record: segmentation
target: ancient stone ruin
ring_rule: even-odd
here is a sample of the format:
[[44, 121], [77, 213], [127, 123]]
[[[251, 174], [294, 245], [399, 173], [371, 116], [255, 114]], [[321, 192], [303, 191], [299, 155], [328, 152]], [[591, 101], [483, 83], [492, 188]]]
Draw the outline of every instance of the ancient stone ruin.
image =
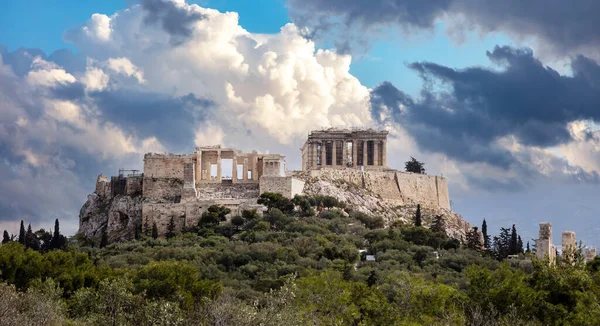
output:
[[552, 223], [548, 222], [539, 223], [540, 227], [538, 239], [535, 240], [536, 248], [536, 256], [540, 259], [548, 259], [550, 264], [554, 264], [556, 257], [556, 248], [552, 242]]
[[[536, 241], [536, 257], [540, 259], [548, 259], [550, 264], [554, 264], [556, 261], [556, 248], [552, 243], [552, 225], [548, 222], [540, 223], [539, 237]], [[562, 231], [562, 257], [567, 261], [574, 262], [575, 258], [575, 253], [577, 249], [576, 233], [572, 231]], [[596, 248], [586, 248], [584, 255], [585, 261], [590, 261], [595, 259], [596, 255]]]
[[102, 175], [98, 177], [95, 192], [90, 195], [80, 214], [80, 233], [87, 237], [97, 237], [104, 232], [108, 232], [110, 241], [126, 240], [134, 236], [136, 228], [146, 229], [156, 223], [160, 236], [166, 233], [169, 222], [173, 219], [177, 229], [197, 225], [200, 217], [211, 205], [222, 205], [231, 209], [231, 215], [239, 214], [246, 209], [264, 210], [263, 206], [257, 204], [257, 200], [263, 192], [277, 192], [291, 199], [297, 194], [320, 195], [331, 195], [344, 202], [354, 210], [381, 216], [388, 222], [396, 220], [409, 221], [417, 204], [421, 204], [425, 216], [446, 215], [449, 235], [460, 238], [470, 229], [470, 225], [450, 209], [447, 180], [439, 176], [410, 173], [392, 169], [387, 166], [386, 149], [387, 131], [344, 129], [326, 129], [311, 132], [302, 149], [302, 171], [287, 171], [285, 156], [277, 154], [246, 153], [232, 148], [225, 148], [220, 145], [197, 147], [193, 153], [180, 155], [149, 153], [144, 156], [144, 173], [120, 174], [110, 180]]

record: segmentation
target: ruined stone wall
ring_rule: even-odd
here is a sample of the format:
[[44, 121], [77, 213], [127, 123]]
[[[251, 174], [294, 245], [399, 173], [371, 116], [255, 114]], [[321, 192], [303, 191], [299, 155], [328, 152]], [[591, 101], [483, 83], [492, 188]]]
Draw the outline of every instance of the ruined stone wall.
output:
[[293, 198], [297, 194], [301, 194], [303, 191], [305, 182], [299, 179], [291, 177], [285, 177], [269, 176], [263, 175], [260, 179], [259, 183], [260, 187], [260, 194], [267, 192], [272, 192], [279, 193], [288, 198]]
[[192, 162], [192, 156], [188, 155], [160, 154], [146, 154], [144, 158], [144, 176], [152, 178], [183, 178], [184, 172], [184, 163], [188, 163]]
[[358, 187], [364, 188], [381, 197], [381, 198], [399, 205], [406, 204], [420, 204], [427, 207], [450, 209], [448, 187], [446, 178], [438, 176], [426, 175], [395, 171], [371, 171], [363, 172], [356, 170], [322, 169], [320, 170], [310, 170], [308, 176], [311, 178], [317, 178], [324, 177], [334, 180], [343, 180]]
[[173, 202], [177, 197], [181, 197], [183, 189], [183, 179], [155, 178], [148, 177], [144, 177], [143, 182], [143, 197], [154, 201]]
[[196, 188], [199, 200], [226, 199], [255, 199], [259, 197], [259, 185], [256, 183], [235, 183], [231, 184], [198, 184]]
[[143, 178], [140, 176], [130, 176], [126, 178], [125, 194], [133, 197], [142, 195], [143, 187]]
[[97, 177], [96, 185], [94, 193], [98, 195], [99, 197], [104, 198], [110, 198], [111, 196], [111, 183], [109, 179], [105, 176], [101, 174]]

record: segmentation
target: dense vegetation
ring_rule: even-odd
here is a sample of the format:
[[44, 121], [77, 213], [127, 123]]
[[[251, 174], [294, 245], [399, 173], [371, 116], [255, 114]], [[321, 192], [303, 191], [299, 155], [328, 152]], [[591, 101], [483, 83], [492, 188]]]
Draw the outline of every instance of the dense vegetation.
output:
[[[265, 194], [260, 201], [270, 209], [263, 216], [252, 210], [225, 220], [228, 210], [215, 205], [203, 215], [199, 226], [178, 232], [170, 229], [166, 239], [153, 239], [154, 227], [144, 226], [139, 240], [100, 246], [101, 238], [95, 242], [74, 237], [61, 244], [57, 225], [52, 237], [42, 242], [37, 236], [10, 237], [0, 248], [0, 308], [0, 325], [457, 325], [597, 325], [600, 320], [600, 261], [596, 260], [585, 265], [577, 251], [569, 262], [563, 261], [550, 268], [547, 262], [537, 261], [524, 251], [515, 227], [501, 230], [500, 235], [490, 239], [484, 226], [484, 245], [479, 240], [479, 233], [473, 230], [463, 242], [445, 237], [443, 216], [438, 216], [425, 227], [398, 223], [385, 228], [381, 218], [350, 211], [332, 197], [297, 197], [290, 201], [277, 194]], [[509, 254], [518, 254], [520, 259], [503, 261]]]

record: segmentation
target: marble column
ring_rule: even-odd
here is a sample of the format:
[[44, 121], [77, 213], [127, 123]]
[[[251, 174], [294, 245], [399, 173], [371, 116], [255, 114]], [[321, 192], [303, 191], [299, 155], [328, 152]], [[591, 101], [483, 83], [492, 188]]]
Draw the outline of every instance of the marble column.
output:
[[358, 152], [358, 141], [355, 139], [353, 139], [352, 142], [353, 143], [352, 150], [353, 151], [352, 155], [353, 167], [355, 168], [359, 165], [357, 164]]
[[333, 140], [335, 141], [332, 141], [332, 166], [336, 166], [337, 164], [336, 156], [337, 154], [337, 150], [336, 145], [337, 141]]
[[382, 141], [382, 166], [387, 167], [387, 147], [386, 140]]
[[373, 141], [373, 165], [376, 166], [380, 165], [379, 158], [379, 145], [380, 141]]
[[363, 165], [366, 169], [367, 164], [368, 165], [367, 148], [367, 141], [363, 141]]
[[347, 167], [347, 145], [346, 140], [342, 140], [342, 165], [344, 168]]
[[237, 158], [234, 152], [232, 162], [232, 183], [236, 183], [238, 182], [237, 177]]
[[326, 166], [326, 142], [323, 141], [321, 145], [321, 167]]
[[247, 170], [248, 172], [248, 162], [247, 158], [244, 158], [243, 165], [243, 180], [246, 181], [248, 180], [247, 175], [248, 175]]
[[221, 152], [219, 149], [217, 152], [217, 177], [216, 181], [221, 182], [222, 180], [222, 175], [221, 156]]
[[202, 152], [201, 150], [197, 150], [196, 155], [196, 165], [195, 178], [195, 182], [198, 183], [201, 181], [202, 175]]

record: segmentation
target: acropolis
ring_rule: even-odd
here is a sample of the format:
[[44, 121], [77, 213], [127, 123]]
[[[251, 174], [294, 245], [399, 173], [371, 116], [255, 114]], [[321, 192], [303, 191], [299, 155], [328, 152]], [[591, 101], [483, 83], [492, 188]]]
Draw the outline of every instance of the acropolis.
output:
[[[434, 209], [450, 210], [447, 182], [445, 178], [433, 175], [418, 174], [395, 170], [387, 166], [387, 131], [368, 129], [325, 129], [310, 132], [301, 149], [302, 171], [289, 171], [286, 167], [286, 157], [279, 154], [263, 154], [255, 151], [247, 152], [218, 145], [200, 145], [191, 154], [179, 154], [149, 153], [145, 155], [143, 173], [129, 174], [122, 173], [109, 179], [101, 174], [98, 178], [95, 191], [88, 200], [88, 207], [113, 200], [132, 201], [125, 207], [137, 207], [108, 212], [108, 229], [117, 228], [139, 221], [146, 226], [156, 224], [160, 234], [165, 234], [168, 222], [173, 219], [178, 228], [197, 224], [202, 213], [212, 205], [222, 205], [230, 208], [233, 215], [247, 209], [265, 209], [256, 202], [261, 194], [267, 192], [277, 192], [289, 198], [306, 193], [306, 183], [323, 178], [338, 180], [359, 186], [389, 205], [400, 205], [417, 204]], [[86, 234], [88, 226], [84, 223], [91, 218], [83, 216], [87, 206], [83, 206], [79, 232]]]

